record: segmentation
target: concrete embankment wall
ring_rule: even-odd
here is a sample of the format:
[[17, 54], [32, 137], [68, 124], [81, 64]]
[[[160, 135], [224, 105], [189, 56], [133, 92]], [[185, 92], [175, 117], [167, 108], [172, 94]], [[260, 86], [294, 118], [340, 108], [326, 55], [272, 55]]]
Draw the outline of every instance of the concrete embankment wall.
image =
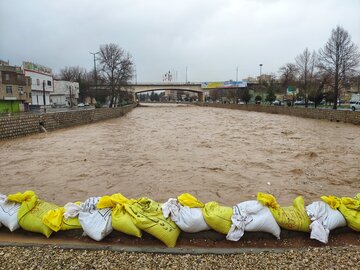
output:
[[91, 123], [121, 116], [132, 110], [137, 105], [130, 105], [128, 106], [113, 108], [102, 108], [90, 110], [84, 110], [60, 112], [54, 112], [42, 114], [23, 114], [0, 117], [0, 140], [24, 136], [36, 133], [39, 133], [43, 131], [41, 127], [42, 125], [47, 131], [73, 126]]
[[308, 108], [298, 107], [274, 106], [259, 105], [231, 104], [204, 103], [203, 106], [243, 110], [250, 111], [262, 112], [275, 114], [279, 114], [290, 115], [300, 117], [316, 119], [325, 119], [330, 121], [350, 123], [357, 125], [360, 125], [360, 111], [343, 110], [323, 109]]

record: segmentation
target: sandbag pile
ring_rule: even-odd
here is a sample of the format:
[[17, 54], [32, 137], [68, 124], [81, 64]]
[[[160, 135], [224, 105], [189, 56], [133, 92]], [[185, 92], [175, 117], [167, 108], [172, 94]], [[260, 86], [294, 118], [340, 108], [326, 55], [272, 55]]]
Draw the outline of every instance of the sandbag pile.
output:
[[209, 226], [206, 222], [203, 215], [202, 208], [206, 206], [190, 194], [187, 193], [180, 195], [177, 199], [171, 198], [165, 203], [162, 206], [162, 211], [165, 218], [170, 216], [171, 220], [175, 222], [182, 232], [195, 233], [207, 230], [211, 230]]
[[348, 197], [322, 196], [322, 201], [316, 201], [306, 206], [302, 196], [295, 198], [292, 205], [284, 207], [279, 205], [273, 195], [259, 192], [256, 200], [244, 201], [232, 207], [226, 206], [213, 201], [204, 204], [190, 194], [185, 193], [175, 198], [171, 198], [163, 204], [148, 198], [129, 199], [119, 193], [98, 197], [91, 197], [83, 202], [68, 203], [62, 207], [40, 199], [33, 191], [26, 191], [22, 193], [4, 195], [0, 193], [0, 227], [5, 226], [12, 232], [20, 228], [32, 232], [40, 233], [49, 238], [53, 232], [64, 230], [82, 229], [85, 235], [97, 241], [101, 241], [114, 230], [136, 237], [142, 238], [142, 230], [152, 235], [169, 247], [174, 247], [181, 232], [195, 233], [212, 229], [226, 236], [226, 240], [239, 241], [246, 232], [263, 232], [272, 234], [275, 238], [280, 239], [281, 228], [283, 229], [310, 233], [310, 238], [326, 244], [331, 230], [347, 226], [356, 231], [360, 231], [360, 193], [353, 198]]
[[245, 231], [254, 232], [265, 232], [273, 234], [277, 239], [280, 239], [280, 228], [276, 222], [269, 209], [257, 201], [252, 200], [240, 203], [233, 207], [233, 214], [231, 218], [232, 224], [230, 229], [226, 237], [227, 240], [236, 241], [240, 240], [243, 235]]

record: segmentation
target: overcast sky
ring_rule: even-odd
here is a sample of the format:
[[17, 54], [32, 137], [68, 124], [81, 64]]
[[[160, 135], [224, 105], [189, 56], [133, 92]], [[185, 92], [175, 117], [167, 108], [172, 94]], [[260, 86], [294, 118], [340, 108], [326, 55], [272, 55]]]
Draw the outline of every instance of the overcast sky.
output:
[[55, 72], [66, 66], [80, 66], [89, 70], [93, 68], [93, 59], [89, 51], [96, 52], [101, 44], [116, 43], [131, 54], [136, 65], [138, 82], [159, 82], [166, 71], [177, 72], [177, 82], [185, 81], [186, 66], [189, 80], [193, 82], [235, 80], [237, 66], [239, 79], [259, 75], [259, 63], [263, 64], [262, 73], [276, 73], [281, 65], [292, 60], [307, 47], [311, 50], [317, 50], [324, 46], [330, 35], [332, 29], [339, 25], [343, 26], [350, 34], [354, 43], [360, 45], [360, 0], [176, 0], [103, 0], [99, 1], [81, 0], [0, 0], [0, 59], [10, 60], [10, 64], [21, 65], [23, 60], [30, 61], [50, 67]]

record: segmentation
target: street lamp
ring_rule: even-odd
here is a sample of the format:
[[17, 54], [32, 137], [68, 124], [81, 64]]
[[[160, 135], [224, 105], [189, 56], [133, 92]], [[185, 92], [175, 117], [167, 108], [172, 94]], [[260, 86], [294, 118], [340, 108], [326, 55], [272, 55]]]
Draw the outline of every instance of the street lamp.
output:
[[135, 84], [137, 84], [137, 71], [135, 63], [134, 65], [134, 74]]
[[261, 82], [262, 68], [263, 64], [259, 64], [260, 70], [260, 74], [259, 78], [260, 84]]

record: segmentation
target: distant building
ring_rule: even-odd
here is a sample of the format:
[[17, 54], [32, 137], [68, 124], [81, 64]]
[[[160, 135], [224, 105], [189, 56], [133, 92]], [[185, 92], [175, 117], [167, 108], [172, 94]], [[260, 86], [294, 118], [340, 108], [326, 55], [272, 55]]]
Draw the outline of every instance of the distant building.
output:
[[31, 101], [31, 77], [25, 76], [21, 67], [14, 66], [10, 66], [8, 62], [0, 61], [0, 112], [13, 112], [26, 111], [28, 110], [28, 106]]
[[261, 76], [257, 76], [257, 81], [260, 82], [268, 82], [268, 83], [276, 78], [275, 77], [275, 76], [271, 74], [270, 75], [268, 74], [262, 74]]
[[[32, 97], [31, 105], [45, 105], [50, 105], [50, 94], [54, 92], [52, 70], [44, 66], [36, 64], [29, 62], [23, 62], [23, 68], [25, 75], [31, 77], [32, 84], [31, 87], [31, 99]], [[44, 103], [44, 91], [45, 93], [45, 104]]]
[[77, 82], [64, 81], [58, 80], [54, 80], [54, 92], [50, 94], [50, 101], [51, 105], [62, 106], [75, 106], [78, 104], [79, 92], [79, 83]]
[[250, 77], [246, 77], [248, 78], [244, 78], [243, 81], [246, 81], [248, 83], [258, 83], [258, 78]]

